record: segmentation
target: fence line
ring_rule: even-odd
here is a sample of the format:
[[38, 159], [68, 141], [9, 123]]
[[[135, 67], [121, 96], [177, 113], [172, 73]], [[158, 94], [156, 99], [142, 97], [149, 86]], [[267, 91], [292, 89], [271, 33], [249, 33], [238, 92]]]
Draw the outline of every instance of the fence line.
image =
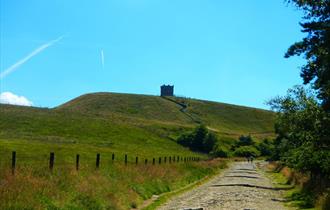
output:
[[[166, 156], [164, 157], [159, 157], [157, 163], [158, 161], [158, 165], [164, 164], [165, 165], [168, 161], [168, 164], [172, 164], [176, 163], [185, 162], [183, 163], [195, 161], [200, 161], [200, 157], [192, 157], [172, 156]], [[12, 175], [15, 175], [15, 171], [17, 163], [16, 155], [16, 151], [12, 151], [11, 166]], [[50, 151], [49, 156], [49, 171], [53, 171], [55, 164], [55, 153]], [[95, 162], [95, 168], [98, 169], [100, 168], [101, 158], [101, 154], [97, 152]], [[80, 154], [76, 154], [75, 163], [75, 168], [77, 172], [80, 168]], [[126, 153], [124, 156], [124, 164], [127, 165], [129, 161], [128, 160], [128, 156]], [[115, 153], [112, 153], [111, 158], [112, 163], [116, 162], [115, 161]], [[135, 158], [135, 165], [139, 165], [139, 158], [137, 155]], [[156, 157], [152, 158], [152, 165], [156, 165]], [[146, 165], [148, 164], [148, 160], [146, 157], [144, 160], [144, 164]], [[143, 161], [143, 159], [140, 160]]]

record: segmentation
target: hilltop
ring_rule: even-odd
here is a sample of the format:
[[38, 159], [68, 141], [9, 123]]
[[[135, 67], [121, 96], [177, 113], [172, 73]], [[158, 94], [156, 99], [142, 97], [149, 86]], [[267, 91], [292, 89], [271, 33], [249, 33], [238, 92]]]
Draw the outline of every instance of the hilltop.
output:
[[190, 126], [198, 123], [202, 123], [206, 125], [211, 129], [217, 132], [235, 135], [248, 134], [271, 134], [273, 131], [274, 113], [270, 111], [254, 108], [210, 101], [177, 97], [163, 97], [146, 95], [107, 93], [93, 93], [80, 96], [56, 108], [56, 110], [61, 110], [72, 111], [91, 115], [92, 116], [109, 116], [114, 114], [131, 118], [170, 124], [179, 124], [183, 126]]

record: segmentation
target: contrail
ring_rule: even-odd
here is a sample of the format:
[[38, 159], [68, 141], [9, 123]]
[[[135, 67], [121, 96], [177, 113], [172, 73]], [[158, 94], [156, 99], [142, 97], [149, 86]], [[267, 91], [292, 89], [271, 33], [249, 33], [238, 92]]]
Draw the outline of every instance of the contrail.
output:
[[102, 48], [101, 50], [101, 59], [102, 69], [104, 69], [104, 52]]
[[57, 42], [61, 40], [64, 36], [61, 36], [56, 39], [52, 40], [45, 44], [44, 44], [37, 48], [26, 56], [11, 66], [0, 73], [0, 79], [4, 78], [5, 77], [9, 74], [16, 70], [18, 68], [26, 62], [36, 55], [40, 53], [44, 50], [53, 45]]

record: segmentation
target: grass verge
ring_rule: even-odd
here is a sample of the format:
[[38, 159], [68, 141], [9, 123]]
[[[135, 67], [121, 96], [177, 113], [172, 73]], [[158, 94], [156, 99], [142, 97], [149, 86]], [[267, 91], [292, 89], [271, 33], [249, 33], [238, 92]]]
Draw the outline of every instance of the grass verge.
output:
[[[274, 162], [267, 165], [268, 171], [267, 169], [266, 175], [273, 180], [275, 187], [288, 187], [284, 194], [286, 205], [290, 208], [302, 210], [328, 210], [330, 206], [329, 189], [318, 189], [318, 184], [313, 184], [308, 175], [303, 173], [297, 172], [287, 167], [282, 166]], [[292, 187], [292, 189], [289, 188]]]

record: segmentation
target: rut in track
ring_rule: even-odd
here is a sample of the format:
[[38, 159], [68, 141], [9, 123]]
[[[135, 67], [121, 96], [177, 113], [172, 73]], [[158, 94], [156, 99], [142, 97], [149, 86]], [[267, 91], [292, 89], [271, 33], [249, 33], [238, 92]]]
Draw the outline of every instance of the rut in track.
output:
[[255, 164], [246, 162], [233, 162], [229, 168], [219, 175], [205, 184], [198, 187], [177, 197], [174, 198], [157, 209], [162, 210], [202, 210], [200, 209], [207, 210], [286, 210], [281, 200], [283, 200], [281, 195], [283, 188], [274, 188], [271, 181], [258, 170], [256, 170]]

